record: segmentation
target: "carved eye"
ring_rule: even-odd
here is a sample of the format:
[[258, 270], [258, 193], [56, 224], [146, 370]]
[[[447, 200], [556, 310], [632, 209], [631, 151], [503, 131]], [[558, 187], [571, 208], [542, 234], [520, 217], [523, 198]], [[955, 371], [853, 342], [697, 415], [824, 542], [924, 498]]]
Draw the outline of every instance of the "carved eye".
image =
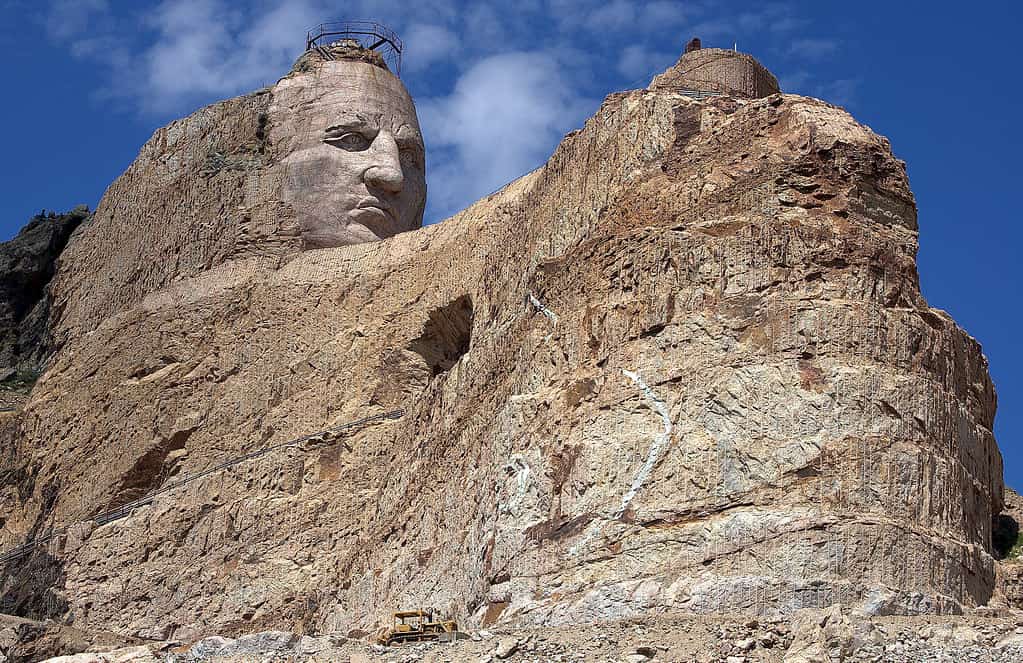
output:
[[362, 151], [366, 149], [370, 146], [371, 142], [368, 138], [360, 133], [354, 132], [349, 132], [336, 137], [329, 137], [325, 140], [328, 144], [350, 151]]

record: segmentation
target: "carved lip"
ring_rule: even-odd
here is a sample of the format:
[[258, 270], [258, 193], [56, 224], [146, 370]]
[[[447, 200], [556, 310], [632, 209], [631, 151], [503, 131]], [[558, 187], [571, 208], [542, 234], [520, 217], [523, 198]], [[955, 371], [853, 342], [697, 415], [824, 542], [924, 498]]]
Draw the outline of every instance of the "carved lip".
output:
[[357, 209], [374, 210], [378, 210], [388, 217], [393, 223], [397, 224], [397, 216], [394, 210], [391, 206], [377, 198], [373, 197], [368, 197], [361, 200], [357, 205]]

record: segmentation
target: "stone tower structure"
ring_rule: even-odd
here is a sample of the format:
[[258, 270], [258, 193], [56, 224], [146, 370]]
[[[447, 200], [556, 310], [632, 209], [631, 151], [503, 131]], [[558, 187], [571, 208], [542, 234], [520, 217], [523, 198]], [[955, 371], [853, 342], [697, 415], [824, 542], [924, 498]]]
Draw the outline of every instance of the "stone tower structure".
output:
[[702, 48], [699, 38], [694, 38], [688, 45], [676, 65], [653, 79], [649, 89], [678, 90], [688, 90], [698, 92], [718, 93], [745, 98], [761, 98], [780, 92], [778, 82], [774, 75], [749, 54], [721, 48]]

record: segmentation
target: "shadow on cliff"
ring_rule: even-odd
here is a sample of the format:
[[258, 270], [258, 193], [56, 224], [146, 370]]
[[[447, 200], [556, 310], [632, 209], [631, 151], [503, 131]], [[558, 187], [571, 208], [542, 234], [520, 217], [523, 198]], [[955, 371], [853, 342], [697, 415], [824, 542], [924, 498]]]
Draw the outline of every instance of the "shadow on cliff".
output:
[[464, 295], [443, 306], [432, 309], [424, 326], [422, 334], [410, 344], [409, 349], [422, 357], [434, 377], [451, 369], [468, 350], [471, 342], [471, 335], [474, 313], [472, 301], [469, 296]]
[[379, 373], [379, 386], [373, 391], [371, 403], [399, 407], [416, 399], [433, 379], [445, 374], [468, 352], [471, 345], [474, 309], [471, 297], [464, 295], [441, 306], [431, 309], [419, 335], [402, 348], [396, 348], [383, 358]]
[[1003, 513], [994, 517], [992, 531], [992, 545], [996, 559], [1003, 560], [1017, 557], [1020, 553], [1020, 529], [1019, 523], [1010, 515]]
[[66, 600], [56, 591], [64, 586], [66, 576], [63, 563], [44, 551], [40, 550], [20, 559], [11, 560], [5, 563], [2, 573], [7, 587], [0, 599], [0, 612], [33, 620], [57, 619], [64, 615], [69, 607]]
[[[68, 604], [58, 591], [65, 586], [66, 576], [63, 562], [50, 555], [45, 543], [32, 549], [25, 555], [6, 560], [0, 567], [0, 585], [3, 589], [0, 599], [0, 612], [25, 618], [38, 620], [59, 618], [67, 612]], [[36, 472], [27, 468], [7, 464], [8, 469], [0, 480], [0, 491], [8, 493], [16, 491], [20, 503], [25, 504], [33, 497], [36, 481]], [[26, 533], [23, 540], [30, 541], [45, 537], [47, 516], [54, 506], [59, 490], [59, 484], [49, 484], [40, 491], [41, 507], [40, 514], [33, 525]]]
[[62, 214], [44, 212], [33, 217], [12, 241], [0, 242], [0, 370], [38, 371], [52, 352], [54, 343], [50, 332], [51, 304], [49, 285], [55, 273], [58, 259], [68, 245], [77, 229], [91, 219], [92, 213], [84, 205]]

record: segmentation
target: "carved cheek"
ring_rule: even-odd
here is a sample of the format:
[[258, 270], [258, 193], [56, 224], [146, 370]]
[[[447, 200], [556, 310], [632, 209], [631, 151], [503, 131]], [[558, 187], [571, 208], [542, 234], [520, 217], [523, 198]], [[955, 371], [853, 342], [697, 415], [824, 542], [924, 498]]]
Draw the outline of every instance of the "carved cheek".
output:
[[426, 182], [425, 173], [421, 170], [415, 167], [410, 174], [410, 177], [408, 177], [409, 187], [416, 199], [421, 199], [425, 197], [426, 187]]
[[337, 163], [330, 153], [317, 148], [308, 151], [289, 161], [287, 165], [288, 176], [290, 181], [302, 186], [311, 186], [316, 187], [326, 180], [337, 170]]
[[315, 173], [311, 173], [309, 177], [317, 183], [317, 187], [334, 188], [351, 188], [359, 185], [361, 174], [365, 167], [365, 158], [361, 152], [350, 152], [330, 146], [325, 145], [326, 153], [320, 158], [303, 166], [305, 170], [315, 169]]
[[403, 159], [399, 159], [400, 166], [405, 183], [407, 189], [418, 191], [424, 188], [425, 181], [425, 175], [424, 170], [413, 163], [409, 160]]

